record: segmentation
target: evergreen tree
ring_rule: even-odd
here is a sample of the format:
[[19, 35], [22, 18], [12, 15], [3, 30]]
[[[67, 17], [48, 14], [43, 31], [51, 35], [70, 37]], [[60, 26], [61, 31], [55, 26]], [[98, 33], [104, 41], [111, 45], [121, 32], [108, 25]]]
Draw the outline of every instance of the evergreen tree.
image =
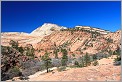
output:
[[121, 51], [120, 47], [117, 47], [116, 54], [116, 55], [121, 56]]
[[26, 51], [26, 55], [31, 57], [34, 58], [34, 51], [35, 51], [33, 47], [31, 48], [27, 47]]
[[59, 49], [55, 49], [53, 52], [55, 54], [55, 58], [59, 59], [58, 58], [58, 55]]
[[44, 55], [43, 57], [42, 55], [42, 60], [44, 61], [47, 72], [48, 74], [49, 70], [50, 66], [51, 68], [51, 58], [49, 57], [49, 53], [46, 51]]
[[18, 41], [11, 40], [9, 44], [12, 46], [10, 47], [14, 47], [12, 48], [18, 49]]
[[84, 61], [82, 57], [81, 62], [82, 67], [84, 67]]
[[68, 55], [68, 53], [66, 49], [62, 49], [61, 51], [63, 55], [61, 62], [62, 62], [62, 66], [66, 66], [68, 59], [67, 53]]
[[84, 55], [85, 66], [87, 66], [91, 64], [90, 57], [87, 52], [85, 56]]
[[93, 56], [93, 61], [96, 60], [97, 60], [97, 55], [95, 53]]
[[58, 58], [58, 54], [59, 50], [58, 47], [57, 48], [55, 41], [54, 43], [54, 49], [53, 54], [55, 54], [55, 58], [59, 59]]
[[79, 64], [78, 60], [77, 62], [76, 60], [74, 64], [78, 67], [80, 67]]
[[24, 51], [23, 47], [18, 47], [18, 50], [22, 55]]

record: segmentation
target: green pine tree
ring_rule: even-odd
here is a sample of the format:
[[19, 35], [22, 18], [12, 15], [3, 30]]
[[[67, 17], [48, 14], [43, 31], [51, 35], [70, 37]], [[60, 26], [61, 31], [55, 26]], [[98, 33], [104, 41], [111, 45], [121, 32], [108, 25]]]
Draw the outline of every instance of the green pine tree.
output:
[[44, 61], [47, 72], [48, 74], [49, 70], [50, 66], [51, 68], [51, 58], [49, 57], [49, 53], [46, 51], [44, 55], [43, 57], [42, 55], [42, 60]]
[[87, 52], [85, 56], [84, 55], [85, 66], [89, 66], [91, 64], [90, 57]]
[[62, 66], [66, 66], [68, 59], [68, 55], [67, 57], [68, 53], [66, 49], [62, 49], [61, 51], [63, 55], [61, 62], [62, 62]]
[[19, 46], [18, 41], [11, 40], [9, 44], [12, 45], [10, 46], [16, 49], [18, 49], [18, 44]]

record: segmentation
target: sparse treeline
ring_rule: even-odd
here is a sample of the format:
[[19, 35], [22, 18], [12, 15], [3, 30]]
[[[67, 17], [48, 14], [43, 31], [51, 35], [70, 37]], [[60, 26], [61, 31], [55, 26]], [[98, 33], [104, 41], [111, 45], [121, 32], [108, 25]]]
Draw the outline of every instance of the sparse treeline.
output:
[[96, 66], [97, 65], [98, 65], [97, 59], [98, 59], [96, 54], [92, 55], [90, 55], [87, 53], [83, 56], [78, 58], [77, 60], [75, 59], [74, 67], [86, 67], [91, 65], [92, 62], [92, 65]]
[[81, 28], [76, 27], [78, 28], [73, 28], [61, 29], [61, 31], [70, 31], [72, 35], [75, 31], [78, 31], [91, 33], [93, 37], [96, 36], [102, 35], [100, 33], [96, 31], [88, 30]]
[[[49, 68], [51, 67], [58, 66], [62, 66], [60, 65], [64, 66], [67, 65], [68, 57], [67, 50], [62, 47], [64, 47], [68, 44], [67, 43], [60, 46], [60, 48], [57, 48], [55, 44], [55, 48], [54, 50], [55, 58], [56, 59], [52, 59], [50, 56], [50, 52], [46, 51], [45, 50], [45, 54], [41, 57], [41, 61], [39, 61], [35, 60], [35, 51], [36, 51], [31, 44], [26, 45], [25, 47], [19, 46], [19, 43], [17, 41], [11, 40], [9, 44], [11, 45], [9, 46], [3, 46], [1, 47], [2, 51], [2, 58], [1, 56], [2, 60], [1, 59], [2, 63], [2, 80], [4, 81], [9, 79], [13, 79], [11, 78], [18, 76], [22, 76], [23, 74], [28, 76], [29, 75], [34, 73], [40, 70], [42, 70], [46, 69], [48, 74], [49, 70], [50, 72]], [[60, 51], [61, 53], [62, 51], [63, 57], [59, 59], [58, 57], [58, 53]], [[40, 65], [40, 69], [39, 67]], [[7, 63], [8, 62], [10, 63]], [[24, 71], [21, 71], [22, 70]]]

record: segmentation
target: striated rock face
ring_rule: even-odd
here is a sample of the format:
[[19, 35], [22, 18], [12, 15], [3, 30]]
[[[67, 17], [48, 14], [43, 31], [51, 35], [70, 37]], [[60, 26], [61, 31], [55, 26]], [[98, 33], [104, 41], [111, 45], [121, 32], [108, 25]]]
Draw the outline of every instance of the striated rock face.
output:
[[[27, 75], [27, 76], [36, 72], [40, 70], [43, 70], [43, 67], [41, 68], [40, 56], [43, 56], [45, 53], [45, 51], [49, 52], [52, 59], [56, 58], [55, 54], [57, 51], [57, 55], [59, 59], [63, 56], [62, 51], [64, 49], [67, 51], [69, 60], [70, 62], [73, 57], [73, 53], [77, 59], [83, 56], [87, 53], [90, 55], [96, 54], [100, 56], [109, 55], [109, 51], [115, 51], [119, 46], [121, 49], [121, 43], [120, 45], [121, 37], [121, 30], [117, 30], [119, 31], [113, 33], [111, 32], [95, 28], [81, 26], [76, 26], [76, 28], [70, 29], [71, 28], [66, 29], [65, 27], [57, 26], [59, 25], [49, 23], [45, 23], [40, 27], [36, 29], [32, 32], [30, 34], [26, 33], [13, 32], [9, 32], [1, 33], [1, 45], [4, 45], [0, 48], [2, 49], [1, 52], [2, 52], [1, 57], [1, 59], [2, 77], [3, 75], [2, 80], [4, 80], [9, 79], [15, 76], [20, 76], [20, 72], [18, 71], [17, 73], [13, 74], [13, 71], [17, 69], [16, 68], [12, 68], [10, 67], [16, 66], [24, 68], [24, 71], [22, 71], [22, 74]], [[87, 77], [92, 74], [96, 74], [97, 80], [101, 79], [100, 80], [104, 79], [105, 80], [104, 76], [112, 75], [112, 73], [111, 71], [108, 73], [104, 71], [108, 69], [109, 67], [113, 72], [114, 70], [110, 68], [114, 68], [113, 67], [111, 63], [111, 65], [106, 65], [95, 67], [94, 65], [92, 68], [93, 71], [90, 71], [92, 67], [86, 68], [84, 66], [83, 71], [80, 69], [78, 69], [71, 71], [71, 75], [68, 71], [66, 74], [68, 73], [69, 74], [68, 76], [72, 78], [73, 77], [78, 75], [71, 76], [76, 73], [76, 74], [81, 73], [79, 76], [83, 75], [81, 74], [86, 74], [82, 77], [86, 77], [79, 79], [79, 80], [92, 80], [91, 77]], [[24, 50], [23, 54], [21, 53], [17, 50], [13, 48], [6, 46], [10, 46], [9, 45], [10, 40], [13, 40], [18, 41], [19, 45], [19, 46], [23, 46], [25, 51]], [[34, 53], [34, 57], [35, 55], [37, 56], [34, 61], [29, 60], [28, 61], [29, 57], [25, 56], [27, 50]], [[62, 77], [60, 79], [60, 76], [63, 76], [66, 73], [62, 74], [56, 79], [58, 80], [64, 78]], [[97, 70], [101, 71], [99, 72], [93, 70], [98, 68], [100, 67], [101, 68]], [[74, 80], [78, 80], [79, 77], [77, 77], [76, 76]], [[48, 80], [51, 80], [52, 78], [52, 74], [50, 79], [50, 76]], [[101, 61], [104, 62], [109, 62], [105, 60]], [[120, 71], [120, 68], [118, 68], [116, 69]], [[40, 80], [44, 80], [44, 79], [40, 79], [41, 77], [38, 79]], [[97, 76], [101, 76], [102, 78], [97, 77]], [[113, 63], [113, 57], [111, 62]], [[69, 80], [73, 80], [71, 79], [66, 79]], [[79, 28], [80, 27], [80, 29], [76, 29]], [[21, 62], [25, 61], [24, 62], [24, 63]], [[47, 79], [47, 78], [45, 79], [46, 81]]]
[[86, 26], [74, 26], [77, 28], [87, 30], [95, 32], [95, 31], [100, 33], [101, 34], [107, 34], [111, 32], [109, 31], [108, 31], [97, 28]]
[[[59, 59], [63, 56], [62, 51], [64, 49], [67, 51], [68, 55], [68, 63], [72, 63], [74, 58], [78, 59], [88, 53], [88, 55], [92, 55], [95, 54], [100, 56], [98, 57], [110, 55], [109, 54], [111, 53], [108, 51], [115, 51], [118, 47], [122, 48], [120, 43], [121, 39], [121, 30], [119, 30], [113, 33], [108, 31], [103, 30], [86, 26], [76, 26], [76, 27], [72, 29], [68, 28], [68, 29], [64, 27], [49, 23], [45, 23], [40, 27], [36, 29], [32, 32], [30, 34], [21, 32], [7, 32], [1, 33], [1, 46], [2, 44], [1, 48], [1, 70], [2, 80], [4, 81], [8, 79], [12, 79], [13, 77], [20, 76], [27, 76], [33, 74], [38, 71], [45, 69], [45, 67], [43, 67], [43, 62], [40, 61], [40, 57], [44, 55], [45, 51], [49, 52], [53, 63], [53, 66], [60, 66], [60, 60], [57, 61], [55, 60], [56, 56], [56, 52]], [[106, 59], [98, 60], [100, 65], [98, 66], [92, 66], [70, 70], [69, 71], [59, 72], [53, 74], [48, 73], [48, 74], [41, 75], [39, 78], [34, 79], [34, 81], [36, 80], [52, 80], [52, 76], [56, 74], [57, 77], [53, 79], [54, 80], [60, 80], [64, 81], [65, 80], [69, 81], [72, 80], [76, 80], [80, 81], [82, 80], [86, 81], [91, 80], [106, 80], [105, 76], [109, 76], [111, 80], [112, 78], [112, 71], [115, 71], [113, 68], [117, 68], [116, 73], [120, 74], [120, 66], [113, 66], [113, 58], [110, 59]], [[9, 45], [10, 40], [14, 40], [19, 42], [19, 46], [25, 47], [23, 49], [19, 48], [20, 49], [11, 48], [13, 47], [8, 47]], [[30, 56], [35, 57], [33, 61], [30, 57]], [[68, 78], [65, 78], [64, 74], [68, 76]], [[120, 75], [119, 75], [118, 76], [118, 80], [120, 79]], [[49, 78], [42, 78], [45, 77], [45, 75]], [[74, 53], [75, 57], [72, 57]], [[84, 78], [79, 78], [80, 76]], [[109, 72], [107, 71], [109, 68]], [[79, 74], [79, 76], [78, 77], [78, 72]], [[97, 69], [96, 71], [94, 70]], [[59, 77], [62, 76], [61, 78]], [[91, 77], [94, 76], [96, 77]]]
[[116, 43], [120, 43], [121, 37], [121, 30], [119, 30], [113, 33], [110, 33], [106, 35], [104, 35], [105, 38], [109, 38], [113, 39], [113, 42]]
[[[108, 31], [103, 30], [96, 28], [89, 27], [87, 26], [76, 26], [75, 29], [80, 28], [79, 30], [72, 30], [66, 29], [66, 27], [59, 26], [55, 24], [48, 23], [44, 23], [42, 26], [36, 29], [29, 34], [28, 33], [24, 33], [12, 32], [1, 33], [1, 45], [8, 46], [10, 41], [10, 40], [14, 40], [18, 41], [20, 47], [21, 46], [25, 46], [27, 44], [32, 44], [33, 47], [37, 50], [41, 50], [41, 52], [35, 54], [39, 56], [42, 55], [43, 55], [45, 50], [49, 50], [49, 51], [53, 52], [53, 51], [56, 45], [56, 47], [62, 46], [66, 46], [64, 47], [67, 48], [69, 54], [75, 53], [74, 54], [80, 55], [81, 53], [84, 54], [87, 52], [90, 54], [94, 54], [105, 50], [110, 50], [110, 49], [114, 51], [117, 47], [118, 46], [120, 46], [121, 32], [120, 30], [116, 32], [113, 33]], [[113, 42], [109, 42], [110, 38], [112, 41]], [[87, 31], [85, 31], [81, 30], [83, 29]], [[96, 31], [97, 33], [94, 32]], [[59, 55], [60, 57], [60, 52]]]
[[30, 33], [31, 35], [38, 36], [43, 36], [48, 35], [55, 31], [60, 31], [60, 29], [65, 29], [65, 27], [59, 26], [55, 24], [48, 23], [44, 23], [41, 27], [39, 27]]
[[[76, 31], [75, 30], [72, 34], [71, 31], [62, 31], [58, 32], [55, 32], [45, 37], [39, 42], [37, 43], [36, 48], [36, 49], [41, 50], [53, 50], [53, 49], [55, 45], [58, 46], [62, 45], [67, 44], [69, 45], [66, 45], [67, 51], [69, 48], [69, 52], [79, 55], [82, 53], [82, 55], [86, 53], [86, 52], [90, 54], [94, 54], [100, 52], [104, 52], [106, 50], [112, 50], [112, 51], [116, 50], [117, 46], [120, 46], [121, 31], [118, 31], [114, 33], [102, 34], [97, 36], [97, 34], [94, 38], [92, 35], [94, 34], [88, 32]], [[109, 42], [109, 39], [113, 41], [111, 42]], [[41, 56], [41, 53], [40, 54]]]
[[121, 48], [121, 30], [119, 30], [113, 33], [110, 33], [106, 35], [103, 36], [106, 38], [111, 38], [113, 40], [113, 44], [110, 45], [111, 48], [115, 49], [117, 45], [118, 46]]

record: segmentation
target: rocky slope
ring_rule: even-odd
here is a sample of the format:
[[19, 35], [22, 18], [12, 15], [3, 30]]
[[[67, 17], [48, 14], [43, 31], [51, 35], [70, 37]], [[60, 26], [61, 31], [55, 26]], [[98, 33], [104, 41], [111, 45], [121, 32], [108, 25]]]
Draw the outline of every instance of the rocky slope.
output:
[[[36, 49], [44, 51], [45, 50], [53, 50], [56, 44], [56, 46], [58, 46], [65, 45], [67, 49], [71, 54], [73, 53], [77, 55], [83, 54], [87, 53], [86, 52], [90, 54], [94, 54], [99, 52], [103, 52], [107, 50], [107, 51], [112, 50], [112, 51], [116, 50], [117, 47], [120, 46], [121, 31], [118, 31], [114, 33], [109, 33], [104, 35], [102, 34], [98, 35], [94, 33], [90, 33], [85, 31], [72, 31], [74, 32], [68, 31], [62, 31], [58, 32], [55, 32], [51, 34], [48, 36], [44, 37], [41, 41], [37, 43]], [[41, 56], [44, 53], [40, 53]]]
[[11, 39], [12, 40], [18, 41], [20, 46], [25, 46], [27, 44], [32, 44], [33, 46], [37, 43], [41, 41], [42, 38], [46, 36], [51, 34], [51, 33], [56, 31], [60, 31], [60, 29], [66, 29], [66, 27], [55, 25], [57, 24], [45, 23], [44, 24], [33, 31], [29, 34], [30, 33], [16, 32], [5, 32], [1, 33], [1, 45], [8, 46]]
[[42, 36], [49, 35], [54, 31], [60, 31], [60, 29], [66, 29], [66, 27], [55, 25], [57, 24], [45, 23], [40, 27], [39, 27], [30, 33], [31, 35], [36, 36]]
[[[45, 50], [50, 50], [48, 51], [53, 52], [55, 46], [58, 47], [62, 46], [68, 49], [69, 54], [73, 54], [73, 53], [77, 55], [82, 54], [80, 53], [85, 54], [86, 52], [90, 54], [93, 54], [107, 50], [109, 51], [110, 50], [114, 51], [117, 47], [118, 46], [120, 46], [121, 31], [120, 30], [116, 32], [113, 33], [111, 32], [99, 29], [86, 26], [76, 26], [75, 28], [71, 29], [66, 29], [66, 27], [55, 25], [57, 24], [45, 23], [40, 27], [39, 27], [33, 31], [29, 34], [25, 33], [12, 32], [6, 33], [1, 33], [1, 45], [5, 45], [5, 46], [9, 45], [9, 41], [11, 40], [15, 40], [18, 41], [20, 46], [25, 46], [27, 44], [32, 44], [35, 49], [37, 50], [41, 50], [41, 52], [36, 52], [36, 55], [41, 56], [39, 55], [43, 55]], [[59, 55], [60, 57], [60, 52]]]
[[[1, 33], [1, 45], [8, 46], [11, 39], [12, 40], [18, 41], [20, 46], [23, 46], [27, 44], [33, 44], [38, 42], [38, 39], [40, 41], [42, 37], [38, 37], [32, 36], [29, 34], [26, 33], [22, 34], [24, 33], [13, 32], [10, 32], [6, 33]], [[36, 41], [36, 42], [35, 43], [35, 41]]]
[[[120, 39], [121, 41], [121, 31], [119, 30], [115, 32], [111, 32], [95, 28], [90, 27], [78, 26], [74, 27], [76, 28], [67, 28], [53, 24], [49, 23], [45, 23], [40, 27], [36, 29], [32, 32], [30, 34], [26, 33], [10, 32], [6, 33], [1, 33], [1, 44], [3, 48], [2, 49], [2, 75], [3, 78], [1, 79], [5, 80], [13, 77], [15, 76], [9, 77], [8, 73], [9, 74], [11, 74], [11, 70], [10, 72], [9, 69], [16, 70], [16, 69], [11, 67], [16, 66], [18, 65], [18, 61], [24, 61], [21, 67], [24, 67], [23, 71], [24, 75], [28, 75], [27, 76], [36, 72], [40, 70], [45, 69], [45, 67], [43, 67], [42, 62], [44, 65], [43, 60], [41, 63], [40, 60], [42, 59], [40, 59], [45, 53], [46, 51], [51, 54], [50, 55], [52, 62], [52, 66], [61, 66], [61, 64], [62, 50], [64, 49], [67, 51], [68, 55], [68, 61], [67, 65], [74, 64], [73, 62], [77, 60], [77, 62], [79, 58], [84, 56], [87, 52], [89, 54], [87, 55], [92, 55], [96, 54], [98, 58], [96, 59], [101, 59], [98, 57], [102, 56], [102, 58], [109, 55], [110, 56], [114, 53], [112, 52], [121, 48]], [[111, 75], [112, 75], [111, 71], [113, 71], [112, 67], [114, 67], [111, 60], [111, 65], [107, 65], [107, 67], [106, 69], [106, 65], [94, 66], [79, 68], [68, 71], [61, 73], [58, 72], [54, 74], [48, 73], [46, 76], [50, 78], [48, 80], [86, 80], [96, 80], [100, 80], [105, 79], [104, 75], [112, 77]], [[19, 46], [19, 48], [15, 49], [11, 47], [7, 47], [5, 46], [10, 46], [10, 40], [13, 40], [18, 41], [19, 45]], [[37, 79], [35, 80], [46, 80], [47, 78], [46, 79], [44, 74]], [[24, 57], [31, 54], [31, 56], [32, 54], [34, 59], [30, 60], [32, 59], [29, 57]], [[93, 74], [95, 75], [94, 79], [92, 76], [87, 78], [88, 75], [90, 75]], [[110, 71], [106, 73], [102, 70], [107, 70], [108, 67]], [[75, 75], [79, 73], [81, 74], [79, 75], [85, 74], [81, 77]], [[120, 66], [116, 67], [119, 71], [118, 74], [120, 73]], [[59, 76], [55, 79], [52, 79], [52, 77], [56, 77], [54, 76]], [[56, 53], [54, 52], [57, 52], [58, 60], [55, 55]], [[101, 69], [97, 70], [93, 70], [96, 69], [97, 69], [97, 67]], [[9, 62], [7, 65], [6, 61], [10, 61]], [[108, 63], [110, 61], [104, 60]], [[101, 76], [101, 78], [100, 78], [96, 76]], [[64, 78], [67, 76], [68, 76], [68, 78]], [[118, 75], [118, 78], [119, 78], [120, 75]], [[21, 46], [23, 46], [23, 50], [22, 47], [20, 47]], [[40, 69], [40, 65], [42, 65], [41, 67]], [[16, 74], [19, 75], [19, 74], [20, 73]], [[33, 49], [28, 49], [31, 48]], [[75, 58], [76, 60], [73, 59]], [[7, 67], [9, 66], [10, 68]], [[81, 71], [84, 70], [86, 71]], [[74, 77], [76, 78], [71, 78]], [[50, 76], [51, 74], [51, 78]]]

